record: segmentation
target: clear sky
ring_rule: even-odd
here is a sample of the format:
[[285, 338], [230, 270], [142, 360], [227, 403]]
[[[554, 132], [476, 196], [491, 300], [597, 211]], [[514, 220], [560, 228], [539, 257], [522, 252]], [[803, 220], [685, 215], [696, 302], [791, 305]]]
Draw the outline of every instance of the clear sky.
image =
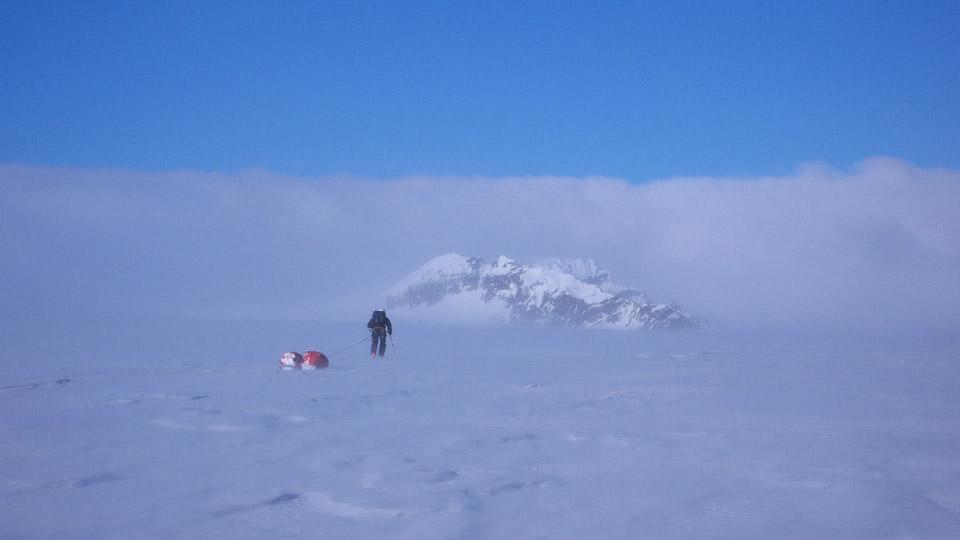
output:
[[593, 2], [54, 2], [36, 1], [0, 3], [0, 163], [156, 170], [189, 169], [228, 171], [262, 168], [283, 174], [394, 177], [408, 175], [603, 175], [639, 180], [678, 175], [785, 174], [802, 162], [821, 160], [842, 168], [876, 154], [897, 157], [922, 166], [960, 166], [960, 2]]

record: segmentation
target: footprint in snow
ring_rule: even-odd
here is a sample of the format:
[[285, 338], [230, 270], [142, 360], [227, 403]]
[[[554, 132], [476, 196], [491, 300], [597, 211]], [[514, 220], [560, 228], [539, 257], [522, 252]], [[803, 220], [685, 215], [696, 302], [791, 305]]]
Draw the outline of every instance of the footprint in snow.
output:
[[499, 441], [501, 443], [508, 443], [528, 441], [532, 441], [538, 439], [538, 435], [528, 433], [526, 434], [505, 436], [500, 438]]
[[364, 520], [371, 519], [400, 518], [406, 516], [408, 512], [398, 509], [365, 506], [338, 501], [328, 494], [320, 492], [309, 492], [305, 493], [284, 493], [261, 502], [245, 506], [237, 506], [217, 512], [218, 517], [241, 513], [271, 511], [287, 511], [286, 509], [294, 507], [303, 507], [316, 512], [339, 517]]
[[155, 399], [186, 400], [184, 401], [193, 400], [200, 400], [207, 399], [208, 396], [204, 394], [190, 395], [185, 395], [173, 393], [157, 392], [142, 394], [141, 397]]
[[489, 493], [490, 496], [496, 496], [508, 492], [517, 491], [524, 488], [526, 486], [526, 482], [514, 482], [495, 487], [490, 490]]
[[364, 506], [347, 503], [335, 500], [330, 495], [320, 492], [304, 493], [304, 502], [306, 506], [316, 511], [335, 516], [357, 519], [367, 519], [400, 518], [406, 516], [409, 512], [398, 509]]
[[42, 381], [20, 384], [7, 385], [0, 387], [0, 390], [35, 389], [43, 386], [54, 385], [62, 386], [72, 381], [70, 378], [63, 378], [53, 381]]
[[73, 482], [73, 487], [81, 488], [103, 483], [111, 482], [119, 480], [120, 477], [111, 473], [102, 474], [81, 478]]
[[134, 404], [139, 403], [139, 400], [134, 398], [113, 398], [105, 401], [104, 403], [112, 405], [130, 405]]
[[200, 430], [208, 432], [230, 433], [243, 432], [252, 429], [246, 426], [242, 426], [219, 424], [204, 426], [183, 423], [172, 420], [162, 419], [156, 419], [150, 422], [156, 426], [177, 431], [196, 431]]
[[298, 493], [291, 493], [287, 492], [253, 504], [241, 505], [234, 506], [220, 510], [214, 513], [214, 516], [221, 517], [250, 512], [254, 512], [262, 509], [274, 507], [282, 507], [295, 501], [301, 500], [302, 495]]
[[301, 495], [297, 493], [283, 493], [264, 502], [259, 506], [273, 506], [285, 503], [299, 499]]
[[446, 470], [437, 473], [428, 479], [427, 482], [432, 483], [443, 483], [450, 482], [456, 479], [459, 475], [454, 471], [450, 470]]
[[338, 470], [342, 470], [349, 469], [353, 468], [360, 464], [363, 460], [359, 456], [354, 456], [349, 458], [337, 460], [333, 462], [334, 467]]
[[215, 408], [201, 407], [186, 407], [181, 410], [200, 415], [219, 415], [223, 413], [222, 409]]
[[547, 482], [546, 478], [529, 482], [523, 481], [513, 482], [497, 486], [489, 490], [488, 494], [491, 496], [496, 496], [530, 487], [537, 487]]

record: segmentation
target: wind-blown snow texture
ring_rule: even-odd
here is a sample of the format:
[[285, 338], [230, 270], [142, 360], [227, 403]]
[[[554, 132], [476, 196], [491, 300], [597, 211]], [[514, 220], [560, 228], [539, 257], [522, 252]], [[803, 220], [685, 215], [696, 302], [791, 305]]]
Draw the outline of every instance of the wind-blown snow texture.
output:
[[252, 323], [105, 323], [95, 332], [23, 324], [2, 335], [0, 407], [0, 538], [31, 538], [955, 538], [960, 536], [960, 401], [956, 343], [829, 342], [824, 340], [763, 342], [699, 333], [600, 332], [587, 330], [415, 328], [396, 318], [396, 345], [383, 360], [369, 360], [362, 346], [332, 358], [329, 370], [284, 372], [276, 367], [279, 354], [291, 347], [329, 352], [363, 337], [363, 320], [354, 327]]
[[388, 306], [401, 309], [405, 315], [430, 320], [496, 320], [540, 324], [559, 324], [567, 326], [605, 328], [688, 328], [698, 326], [694, 320], [675, 305], [651, 304], [642, 291], [621, 287], [612, 281], [609, 273], [592, 260], [574, 259], [546, 259], [527, 266], [504, 256], [489, 264], [482, 259], [454, 254], [447, 254], [433, 259], [395, 285], [388, 296]]

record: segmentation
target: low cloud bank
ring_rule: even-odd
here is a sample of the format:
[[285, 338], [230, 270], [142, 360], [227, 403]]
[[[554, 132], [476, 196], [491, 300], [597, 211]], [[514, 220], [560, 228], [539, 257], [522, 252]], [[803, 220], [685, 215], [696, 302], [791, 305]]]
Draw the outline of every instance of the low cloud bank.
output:
[[452, 252], [489, 257], [505, 254], [518, 259], [543, 256], [591, 257], [610, 269], [617, 281], [643, 288], [655, 302], [675, 302], [723, 327], [948, 328], [960, 323], [960, 211], [960, 171], [920, 168], [894, 159], [876, 158], [845, 172], [814, 164], [785, 177], [727, 178], [679, 178], [641, 184], [606, 178], [410, 178], [391, 180], [285, 177], [262, 171], [237, 173], [143, 172], [0, 166], [0, 297], [2, 317], [188, 316], [192, 317], [324, 319], [363, 318], [393, 282], [437, 254]]

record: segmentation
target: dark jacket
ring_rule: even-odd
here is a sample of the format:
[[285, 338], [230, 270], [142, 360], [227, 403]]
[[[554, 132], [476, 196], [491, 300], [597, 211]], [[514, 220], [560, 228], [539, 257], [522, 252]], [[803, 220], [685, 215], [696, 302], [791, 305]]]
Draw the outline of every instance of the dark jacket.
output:
[[367, 327], [375, 333], [382, 334], [385, 330], [387, 335], [392, 335], [392, 324], [389, 318], [385, 314], [384, 312], [375, 312], [368, 322]]

